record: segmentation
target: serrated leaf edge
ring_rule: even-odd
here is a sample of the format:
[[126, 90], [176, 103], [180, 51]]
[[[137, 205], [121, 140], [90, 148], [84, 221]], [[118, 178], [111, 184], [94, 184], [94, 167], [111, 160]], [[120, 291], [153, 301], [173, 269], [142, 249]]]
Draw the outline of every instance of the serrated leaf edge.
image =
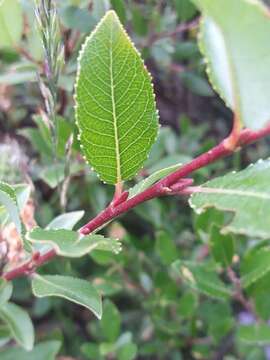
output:
[[[138, 55], [142, 65], [144, 69], [149, 77], [152, 89], [152, 94], [155, 105], [156, 105], [156, 96], [154, 90], [153, 83], [153, 79], [151, 73], [147, 69], [141, 55], [135, 46], [133, 42], [125, 29], [122, 24], [118, 16], [114, 10], [108, 10], [105, 14], [100, 20], [93, 31], [87, 36], [84, 42], [81, 47], [77, 60], [78, 67], [75, 81], [74, 90], [75, 88], [74, 95], [74, 100], [75, 104], [74, 108], [75, 112], [75, 122], [79, 132], [77, 138], [80, 143], [80, 148], [81, 148], [83, 157], [86, 163], [90, 166], [91, 170], [95, 172], [100, 180], [105, 184], [107, 183], [98, 172], [93, 165], [89, 163], [84, 153], [84, 147], [80, 142], [81, 136], [81, 128], [79, 127], [77, 107], [78, 107], [77, 98], [77, 91], [78, 83], [81, 71], [81, 67], [80, 63], [86, 47], [87, 47], [88, 43], [96, 33], [107, 17], [113, 14], [116, 18], [121, 28], [129, 40], [132, 47]], [[157, 133], [153, 143], [155, 143], [157, 139], [161, 125], [159, 123], [159, 111], [157, 108], [156, 112], [157, 118]], [[143, 164], [142, 166], [137, 172], [134, 176], [143, 168]], [[149, 152], [144, 161], [145, 162], [149, 156]], [[121, 181], [119, 178], [117, 182]]]

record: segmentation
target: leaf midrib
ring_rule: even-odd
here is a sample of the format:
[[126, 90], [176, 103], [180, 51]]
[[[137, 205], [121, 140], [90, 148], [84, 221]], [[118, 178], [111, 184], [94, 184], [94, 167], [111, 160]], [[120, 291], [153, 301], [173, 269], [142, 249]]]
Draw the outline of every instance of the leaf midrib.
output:
[[197, 193], [221, 194], [226, 195], [235, 195], [249, 197], [253, 197], [261, 199], [270, 200], [270, 194], [262, 193], [260, 192], [246, 191], [231, 189], [212, 188], [206, 187], [200, 187]]
[[[73, 296], [72, 298], [69, 294], [69, 289], [65, 288], [58, 284], [56, 284], [50, 281], [42, 276], [36, 274], [35, 277], [37, 279], [44, 283], [56, 288], [62, 291], [61, 295], [58, 294], [52, 291], [51, 291], [49, 296], [57, 296], [62, 297], [68, 300], [70, 300], [80, 305], [88, 307], [99, 319], [101, 317], [93, 307], [92, 305], [89, 305], [89, 302], [86, 306], [86, 302], [81, 302], [77, 296], [77, 294], [72, 291]], [[34, 292], [36, 296], [38, 296], [36, 291], [35, 291], [33, 287], [33, 292]]]
[[121, 183], [121, 168], [120, 158], [119, 139], [117, 122], [116, 109], [115, 96], [114, 89], [113, 68], [113, 58], [112, 47], [113, 25], [112, 23], [110, 30], [110, 77], [111, 97], [112, 105], [113, 123], [114, 129], [115, 149], [116, 160], [117, 174], [117, 183]]

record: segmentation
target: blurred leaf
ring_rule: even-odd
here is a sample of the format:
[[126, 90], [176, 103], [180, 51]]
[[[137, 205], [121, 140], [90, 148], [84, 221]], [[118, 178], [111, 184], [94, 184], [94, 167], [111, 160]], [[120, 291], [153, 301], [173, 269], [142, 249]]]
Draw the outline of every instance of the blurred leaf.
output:
[[91, 343], [84, 343], [81, 348], [82, 353], [88, 358], [90, 359], [97, 360], [101, 359], [101, 356], [99, 350], [99, 346], [97, 344]]
[[110, 0], [112, 7], [116, 12], [120, 20], [124, 25], [126, 21], [126, 12], [125, 7], [124, 0]]
[[[10, 331], [8, 327], [9, 326], [3, 325], [1, 325], [0, 328], [0, 349], [4, 346], [11, 340], [11, 336]], [[1, 350], [0, 352], [0, 358], [1, 356]]]
[[0, 30], [1, 28], [0, 37], [0, 47], [13, 47], [18, 45], [22, 35], [23, 29], [23, 17], [21, 5], [18, 0], [2, 0], [0, 3]]
[[8, 213], [11, 220], [12, 221], [13, 221], [16, 226], [18, 232], [21, 233], [22, 229], [17, 201], [16, 194], [13, 188], [9, 185], [5, 183], [1, 182], [0, 183], [0, 204], [2, 204], [6, 209]]
[[158, 64], [163, 67], [169, 67], [172, 61], [172, 55], [174, 51], [174, 44], [172, 40], [167, 38], [162, 38], [156, 41], [155, 41], [151, 47], [151, 53], [153, 57], [157, 63]]
[[186, 60], [193, 59], [199, 56], [199, 51], [198, 46], [195, 42], [189, 41], [183, 41], [185, 42], [180, 42], [176, 44], [175, 50], [174, 57], [176, 60], [181, 61]]
[[210, 297], [218, 299], [225, 300], [229, 298], [232, 294], [231, 290], [219, 279], [215, 271], [210, 269], [207, 265], [191, 262], [178, 260], [172, 264], [172, 267], [177, 274], [192, 288], [201, 292]]
[[87, 8], [80, 8], [76, 6], [66, 6], [61, 9], [60, 14], [61, 20], [65, 27], [72, 29], [78, 30], [83, 33], [87, 33], [93, 29], [96, 23], [96, 19], [90, 13]]
[[132, 20], [133, 30], [140, 36], [146, 36], [148, 31], [148, 22], [143, 12], [136, 3], [132, 4], [131, 13], [132, 11]]
[[132, 338], [132, 334], [128, 332], [126, 332], [120, 336], [115, 345], [116, 349], [116, 352], [119, 360], [134, 360], [137, 354], [137, 346], [133, 343]]
[[149, 187], [162, 178], [166, 176], [180, 168], [182, 164], [178, 162], [178, 164], [159, 170], [152, 174], [148, 177], [145, 179], [141, 181], [132, 188], [129, 191], [129, 198], [133, 197], [138, 194], [142, 192]]
[[100, 20], [105, 14], [109, 9], [110, 8], [110, 4], [109, 0], [93, 0], [93, 8], [92, 15], [98, 20]]
[[1, 360], [12, 360], [16, 359], [25, 360], [55, 360], [56, 356], [59, 351], [61, 346], [61, 342], [54, 340], [50, 341], [45, 341], [36, 345], [32, 351], [26, 351], [20, 348], [10, 348], [6, 350], [0, 351], [0, 356]]
[[68, 121], [64, 118], [58, 115], [56, 119], [58, 128], [57, 135], [57, 153], [59, 157], [65, 157], [66, 153], [66, 145], [69, 138], [72, 133], [73, 130], [72, 127]]
[[103, 309], [103, 314], [102, 318], [100, 322], [100, 326], [102, 331], [102, 335], [110, 342], [112, 342], [116, 341], [120, 333], [121, 319], [120, 314], [117, 308], [111, 301], [108, 300], [104, 302]]
[[47, 275], [41, 276], [36, 274], [34, 279], [32, 281], [32, 289], [35, 296], [40, 297], [52, 296], [61, 297], [85, 307], [92, 311], [97, 318], [101, 320], [102, 312], [102, 308], [101, 297], [93, 286], [88, 281], [68, 276], [54, 275]]
[[188, 21], [192, 19], [195, 15], [197, 11], [196, 7], [193, 4], [190, 0], [174, 0], [175, 7], [177, 11], [178, 16], [181, 21]]
[[240, 341], [250, 345], [255, 345], [264, 346], [270, 344], [270, 327], [266, 324], [255, 324], [253, 325], [241, 325], [238, 327], [237, 336]]
[[270, 247], [264, 247], [252, 252], [246, 256], [241, 264], [241, 283], [243, 288], [246, 288], [257, 281], [264, 276], [270, 271]]
[[0, 279], [0, 307], [9, 300], [12, 294], [13, 287], [11, 282], [8, 282], [3, 279]]
[[[86, 158], [105, 182], [115, 184], [133, 177], [142, 166], [157, 135], [158, 125], [156, 109], [153, 91], [151, 84], [151, 78], [143, 64], [140, 56], [132, 44], [114, 11], [109, 11], [92, 34], [87, 39], [80, 54], [76, 90], [76, 115], [80, 132], [80, 139]], [[115, 55], [118, 51], [124, 51], [125, 57]]]
[[118, 358], [120, 360], [131, 360], [135, 359], [137, 354], [137, 349], [138, 351], [136, 344], [132, 343], [128, 343], [119, 348], [117, 352]]
[[[198, 213], [200, 213], [209, 207], [214, 207], [220, 210], [230, 211], [234, 213], [233, 219], [223, 230], [227, 232], [232, 232], [269, 239], [270, 231], [270, 185], [269, 181], [270, 173], [270, 160], [259, 160], [257, 163], [237, 173], [233, 172], [224, 176], [209, 181], [201, 187], [199, 192], [191, 196], [190, 201], [191, 207]], [[257, 214], [263, 214], [260, 216]]]
[[12, 303], [6, 303], [0, 307], [0, 316], [4, 322], [8, 325], [12, 336], [16, 341], [20, 345], [28, 351], [32, 350], [34, 342], [34, 329], [30, 318], [27, 312], [18, 306]]
[[70, 212], [62, 214], [53, 219], [46, 227], [47, 230], [55, 229], [61, 229], [72, 230], [75, 225], [81, 220], [85, 213], [84, 211], [72, 211], [74, 212]]
[[18, 134], [24, 137], [30, 142], [33, 147], [38, 153], [41, 156], [47, 158], [52, 159], [53, 155], [53, 151], [49, 144], [45, 141], [39, 129], [27, 127], [19, 130]]
[[115, 253], [119, 253], [121, 249], [121, 243], [117, 240], [105, 238], [101, 235], [87, 235], [82, 237], [79, 233], [74, 231], [63, 229], [52, 229], [46, 230], [36, 227], [31, 231], [27, 233], [26, 237], [29, 242], [36, 244], [42, 244], [51, 245], [56, 251], [57, 255], [67, 257], [80, 257], [89, 253], [94, 250], [110, 251]]
[[30, 197], [31, 191], [31, 186], [28, 184], [17, 184], [12, 186], [15, 192], [19, 211], [22, 211], [25, 206], [27, 203]]
[[[270, 19], [268, 10], [260, 1], [237, 0], [226, 0], [220, 12], [220, 2], [209, 0], [194, 0], [204, 14], [204, 19], [201, 25], [201, 35], [200, 39], [202, 52], [206, 57], [208, 61], [208, 73], [213, 86], [243, 124], [248, 127], [255, 130], [260, 129], [266, 125], [270, 118], [269, 96], [270, 90], [270, 77], [269, 73], [270, 59], [270, 45], [269, 41], [270, 33]], [[259, 68], [256, 64], [260, 64]]]
[[186, 317], [192, 317], [195, 312], [198, 306], [198, 296], [192, 292], [190, 291], [188, 291], [183, 294], [179, 300], [179, 304], [178, 311], [181, 316]]
[[225, 267], [229, 266], [231, 264], [234, 253], [234, 242], [233, 238], [230, 234], [225, 235], [220, 232], [220, 228], [215, 225], [213, 225], [211, 229], [210, 242], [210, 244], [211, 252], [215, 261]]
[[206, 80], [202, 77], [192, 72], [181, 72], [179, 75], [182, 82], [192, 93], [202, 96], [210, 97], [214, 95], [214, 94], [211, 88]]
[[123, 286], [120, 278], [116, 277], [109, 277], [105, 275], [102, 276], [102, 277], [94, 279], [94, 284], [97, 290], [104, 296], [109, 296], [114, 295], [122, 291]]
[[[12, 71], [1, 74], [0, 75], [0, 82], [1, 84], [10, 85], [16, 85], [23, 84], [27, 82], [32, 82], [36, 81], [37, 78], [36, 71], [32, 70], [22, 70], [20, 71]], [[6, 2], [9, 0], [5, 0]]]
[[179, 254], [176, 246], [170, 233], [163, 231], [158, 231], [156, 235], [156, 240], [155, 247], [156, 251], [164, 264], [169, 265], [178, 258]]

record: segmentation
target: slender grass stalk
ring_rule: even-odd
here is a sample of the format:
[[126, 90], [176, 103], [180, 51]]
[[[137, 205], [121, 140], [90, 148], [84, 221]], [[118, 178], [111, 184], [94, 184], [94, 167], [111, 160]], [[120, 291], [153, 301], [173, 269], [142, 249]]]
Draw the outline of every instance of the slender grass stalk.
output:
[[48, 116], [54, 147], [54, 156], [57, 161], [57, 150], [58, 128], [57, 113], [58, 87], [59, 78], [64, 62], [64, 47], [61, 40], [61, 35], [57, 12], [55, 3], [51, 0], [37, 0], [35, 10], [38, 27], [44, 51], [44, 60], [43, 73], [38, 75], [39, 84], [40, 90], [44, 100], [46, 112]]

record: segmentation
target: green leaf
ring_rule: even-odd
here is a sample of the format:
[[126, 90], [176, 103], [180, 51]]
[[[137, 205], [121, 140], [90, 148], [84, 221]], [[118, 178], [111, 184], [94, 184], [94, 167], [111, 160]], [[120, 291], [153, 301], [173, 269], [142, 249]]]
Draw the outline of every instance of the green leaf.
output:
[[106, 337], [106, 338], [109, 342], [113, 342], [116, 341], [120, 333], [121, 319], [119, 312], [116, 306], [110, 301], [106, 301], [104, 304], [103, 309], [103, 315], [101, 320], [100, 325], [102, 331], [102, 335]]
[[192, 195], [190, 199], [190, 205], [198, 214], [211, 206], [221, 210], [232, 212], [234, 216], [232, 220], [223, 230], [224, 233], [231, 232], [264, 238], [269, 238], [270, 234], [270, 184], [269, 180], [270, 176], [270, 159], [264, 161], [260, 160], [254, 165], [251, 165], [244, 170], [237, 173], [233, 172], [222, 177], [219, 177], [208, 182], [201, 186], [198, 190], [199, 192]]
[[171, 264], [171, 263], [177, 259], [179, 255], [178, 252], [177, 248], [170, 233], [163, 231], [159, 231], [156, 236], [156, 240], [155, 247], [156, 251], [164, 264], [167, 265]]
[[102, 308], [101, 297], [95, 288], [88, 281], [68, 276], [52, 275], [47, 275], [41, 276], [36, 274], [32, 282], [32, 286], [33, 294], [38, 297], [42, 297], [51, 296], [61, 297], [85, 307], [92, 311], [97, 318], [101, 320], [102, 314]]
[[133, 197], [138, 194], [142, 192], [149, 187], [162, 178], [170, 174], [180, 168], [182, 164], [178, 162], [178, 164], [173, 165], [155, 172], [145, 179], [141, 181], [132, 188], [129, 191], [129, 198]]
[[254, 283], [267, 274], [270, 270], [270, 247], [264, 247], [259, 249], [258, 249], [247, 254], [241, 264], [241, 284], [243, 288], [247, 288]]
[[255, 130], [264, 127], [270, 119], [269, 95], [270, 91], [270, 75], [269, 71], [270, 63], [270, 19], [269, 12], [265, 6], [260, 2], [256, 0], [251, 1], [247, 0], [227, 0], [222, 3], [222, 11], [220, 11], [220, 2], [211, 0], [193, 0], [202, 11], [204, 16], [201, 26], [201, 32], [200, 41], [201, 49], [208, 61], [208, 74], [213, 86], [231, 109], [235, 112], [237, 118], [246, 126]]
[[257, 324], [253, 325], [240, 325], [237, 332], [237, 336], [240, 341], [250, 345], [256, 345], [263, 346], [269, 344], [270, 344], [270, 327], [266, 324]]
[[117, 14], [120, 20], [124, 25], [126, 21], [126, 12], [125, 7], [124, 0], [112, 0], [110, 1], [113, 8]]
[[0, 48], [7, 47], [12, 47], [17, 46], [21, 38], [23, 30], [23, 17], [21, 5], [18, 0], [2, 0], [0, 3]]
[[173, 270], [192, 288], [204, 294], [213, 298], [224, 300], [228, 299], [231, 295], [231, 291], [230, 288], [226, 287], [222, 281], [218, 277], [215, 271], [210, 269], [207, 265], [200, 264], [192, 262], [178, 260], [172, 264]]
[[20, 211], [22, 211], [27, 203], [30, 197], [31, 191], [31, 186], [28, 184], [17, 184], [13, 186], [14, 191], [15, 191], [18, 207]]
[[181, 81], [191, 92], [200, 96], [210, 97], [214, 95], [214, 94], [210, 86], [206, 80], [201, 76], [193, 72], [180, 72], [179, 76], [181, 80]]
[[233, 238], [231, 235], [227, 234], [225, 235], [221, 233], [219, 228], [215, 225], [213, 225], [211, 229], [210, 242], [210, 246], [211, 252], [215, 261], [226, 267], [230, 265], [231, 264], [234, 253], [234, 243]]
[[137, 352], [138, 350], [136, 344], [133, 343], [132, 338], [132, 334], [128, 332], [126, 332], [121, 335], [115, 344], [116, 351], [117, 355], [117, 359], [122, 360], [132, 360], [136, 358]]
[[151, 82], [151, 78], [146, 69], [139, 54], [134, 47], [114, 11], [108, 11], [95, 30], [87, 39], [83, 46], [80, 54], [76, 87], [76, 114], [77, 122], [80, 132], [80, 140], [86, 159], [97, 172], [103, 181], [111, 184], [115, 184], [132, 178], [142, 166], [147, 157], [151, 147], [157, 137], [158, 123], [154, 96]]
[[61, 346], [61, 341], [52, 340], [51, 341], [47, 341], [37, 344], [32, 351], [26, 351], [20, 348], [10, 348], [0, 352], [0, 356], [1, 360], [12, 360], [16, 359], [25, 360], [55, 360], [56, 356], [59, 351]]
[[[7, 72], [0, 74], [0, 83], [2, 84], [11, 85], [15, 85], [24, 84], [27, 82], [35, 82], [36, 80], [36, 71], [32, 70], [28, 70], [14, 71], [14, 68], [13, 71]], [[1, 39], [1, 34], [0, 37]]]
[[0, 204], [4, 205], [8, 213], [10, 218], [14, 223], [19, 233], [21, 233], [22, 228], [20, 218], [17, 202], [16, 194], [13, 188], [9, 185], [5, 183], [1, 182], [0, 183]]
[[[7, 344], [11, 339], [11, 336], [10, 331], [7, 325], [0, 325], [0, 348]], [[1, 355], [1, 351], [0, 353], [0, 357], [2, 360]]]
[[107, 238], [105, 238], [101, 235], [92, 235], [82, 236], [77, 232], [69, 230], [63, 229], [54, 229], [46, 230], [36, 227], [31, 231], [26, 234], [26, 239], [32, 243], [37, 244], [41, 244], [51, 245], [56, 251], [57, 255], [67, 257], [80, 257], [87, 254], [94, 250], [102, 250], [109, 251], [113, 252], [117, 254], [121, 251], [121, 244], [118, 240]]
[[46, 229], [61, 229], [72, 230], [75, 225], [76, 225], [78, 221], [80, 221], [82, 217], [83, 217], [85, 212], [83, 211], [73, 211], [75, 212], [70, 212], [63, 214], [60, 215], [53, 219], [46, 227]]
[[39, 175], [39, 178], [43, 180], [49, 187], [53, 189], [57, 187], [57, 185], [63, 181], [65, 177], [65, 165], [62, 163], [56, 163], [58, 164], [53, 164], [47, 167], [43, 167]]
[[179, 306], [178, 311], [181, 316], [185, 317], [189, 317], [193, 316], [198, 306], [198, 295], [193, 292], [190, 291], [183, 294], [179, 300]]
[[136, 358], [137, 352], [138, 350], [137, 345], [132, 342], [125, 344], [121, 347], [119, 348], [117, 352], [118, 358], [120, 360], [132, 360]]
[[196, 9], [192, 2], [189, 0], [174, 0], [175, 7], [179, 18], [180, 18], [181, 21], [189, 21], [196, 13]]
[[0, 307], [9, 300], [12, 294], [13, 287], [11, 282], [8, 282], [3, 279], [0, 279]]
[[70, 29], [79, 30], [80, 32], [87, 33], [93, 29], [96, 23], [95, 19], [86, 8], [80, 8], [76, 6], [64, 6], [60, 11], [60, 13], [61, 19], [65, 27], [69, 28]]
[[4, 322], [8, 325], [11, 334], [19, 345], [23, 347], [28, 351], [32, 350], [34, 342], [34, 330], [33, 325], [29, 316], [27, 312], [20, 308], [19, 306], [12, 303], [5, 303], [0, 309], [0, 316]]

